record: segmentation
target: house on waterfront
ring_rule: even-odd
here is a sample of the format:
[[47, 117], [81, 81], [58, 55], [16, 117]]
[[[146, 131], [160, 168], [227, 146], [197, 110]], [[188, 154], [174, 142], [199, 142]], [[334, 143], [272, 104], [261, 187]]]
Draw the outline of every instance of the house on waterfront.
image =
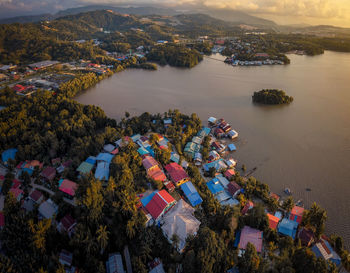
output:
[[189, 177], [185, 170], [178, 164], [174, 162], [165, 166], [165, 168], [171, 179], [171, 181], [176, 185], [174, 186], [179, 186], [184, 183], [188, 181], [189, 181]]
[[315, 254], [317, 259], [318, 258], [322, 258], [327, 261], [329, 260], [330, 261], [334, 263], [339, 267], [341, 264], [341, 259], [339, 256], [333, 249], [328, 241], [322, 238], [312, 247], [312, 250]]
[[180, 186], [181, 188], [181, 189], [192, 206], [196, 206], [202, 203], [203, 201], [198, 192], [190, 180]]
[[187, 237], [191, 235], [196, 235], [198, 230], [201, 223], [194, 217], [194, 213], [195, 209], [189, 205], [182, 199], [180, 199], [170, 212], [163, 217], [164, 224], [162, 226], [162, 230], [166, 238], [171, 242], [173, 235], [176, 234], [179, 239], [178, 249], [181, 253], [185, 247]]
[[310, 229], [304, 227], [300, 229], [298, 233], [298, 237], [300, 240], [302, 245], [308, 247], [312, 245], [315, 241], [315, 237], [313, 231]]
[[248, 200], [244, 206], [241, 211], [241, 214], [244, 215], [251, 209], [254, 207], [254, 203], [252, 201]]
[[216, 171], [219, 172], [222, 170], [226, 169], [227, 167], [227, 166], [224, 162], [222, 158], [219, 159], [205, 164], [203, 166], [204, 171], [209, 172], [211, 168], [215, 168]]
[[286, 218], [283, 218], [281, 222], [279, 223], [278, 228], [278, 233], [280, 233], [280, 234], [292, 237], [294, 241], [296, 235], [298, 224], [296, 221], [290, 220]]
[[290, 214], [289, 219], [295, 221], [299, 224], [301, 223], [303, 214], [304, 213], [304, 209], [303, 207], [295, 206], [294, 206]]
[[269, 213], [267, 213], [267, 216], [269, 221], [269, 225], [270, 229], [275, 230], [277, 229], [278, 224], [280, 220], [279, 218], [274, 215], [273, 215]]

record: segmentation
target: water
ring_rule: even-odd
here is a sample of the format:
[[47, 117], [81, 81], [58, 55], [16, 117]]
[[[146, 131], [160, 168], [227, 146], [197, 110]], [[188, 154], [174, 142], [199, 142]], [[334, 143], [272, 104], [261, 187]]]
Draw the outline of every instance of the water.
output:
[[[206, 59], [192, 70], [169, 67], [160, 67], [158, 71], [132, 70], [125, 71], [105, 80], [76, 98], [79, 103], [100, 105], [109, 116], [119, 119], [124, 116], [125, 110], [135, 115], [145, 112], [162, 113], [170, 109], [178, 109], [185, 113], [197, 113], [205, 123], [209, 116], [224, 117], [239, 133], [238, 150], [233, 156], [246, 165], [248, 170], [258, 166], [254, 176], [269, 184], [272, 191], [281, 194], [285, 186], [292, 189], [295, 200], [302, 199], [307, 207], [315, 201], [328, 210], [327, 233], [335, 232], [342, 235], [348, 247], [350, 246], [350, 79], [350, 54], [327, 52], [323, 55], [314, 57], [290, 55], [291, 64], [286, 66], [242, 67], [235, 67], [210, 59]], [[288, 95], [294, 96], [294, 102], [286, 106], [256, 106], [251, 103], [251, 94], [263, 88], [277, 88], [285, 90]], [[305, 191], [311, 187], [311, 192]]]

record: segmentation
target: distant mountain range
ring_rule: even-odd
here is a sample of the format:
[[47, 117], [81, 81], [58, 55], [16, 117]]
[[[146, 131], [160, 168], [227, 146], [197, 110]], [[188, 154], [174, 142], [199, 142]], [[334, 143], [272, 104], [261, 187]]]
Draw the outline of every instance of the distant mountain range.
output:
[[[28, 16], [20, 16], [4, 19], [0, 19], [0, 24], [17, 23], [30, 23], [51, 20], [71, 15], [99, 10], [111, 10], [123, 14], [128, 14], [144, 16], [150, 16], [154, 15], [165, 16], [173, 16], [174, 19], [177, 16], [193, 14], [191, 18], [192, 24], [196, 25], [205, 23], [206, 25], [213, 24], [212, 27], [216, 24], [227, 27], [228, 26], [237, 26], [241, 25], [250, 26], [269, 31], [288, 33], [295, 33], [330, 36], [335, 35], [350, 35], [350, 29], [324, 25], [316, 26], [312, 26], [304, 24], [286, 25], [279, 25], [272, 21], [247, 14], [247, 13], [240, 11], [224, 9], [203, 9], [180, 11], [175, 9], [160, 7], [149, 6], [141, 7], [130, 7], [103, 5], [90, 5], [87, 6], [72, 8], [60, 11], [55, 14], [44, 14]], [[179, 17], [187, 20], [186, 17]], [[220, 20], [215, 22], [214, 19]], [[202, 13], [202, 17], [198, 15]]]

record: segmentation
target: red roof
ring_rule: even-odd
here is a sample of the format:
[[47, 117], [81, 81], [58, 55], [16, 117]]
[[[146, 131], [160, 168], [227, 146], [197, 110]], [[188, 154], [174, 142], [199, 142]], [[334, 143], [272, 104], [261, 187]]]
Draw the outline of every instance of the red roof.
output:
[[294, 207], [291, 212], [292, 215], [298, 216], [302, 217], [304, 210], [304, 208], [303, 207], [295, 206]]
[[242, 215], [245, 215], [249, 209], [253, 208], [254, 207], [254, 203], [252, 201], [248, 201], [243, 208], [241, 212]]
[[174, 162], [165, 166], [166, 171], [168, 172], [172, 180], [175, 184], [178, 184], [181, 180], [189, 178], [189, 177], [185, 170], [178, 164]]
[[280, 219], [277, 217], [273, 215], [268, 213], [267, 215], [269, 220], [269, 227], [274, 230], [276, 229]]
[[162, 215], [167, 206], [172, 203], [175, 202], [174, 198], [165, 190], [161, 190], [155, 194], [151, 200], [146, 206], [147, 211], [151, 214], [154, 219], [156, 219], [161, 215]]
[[237, 191], [241, 190], [241, 187], [235, 182], [233, 181], [229, 183], [227, 189], [228, 187], [228, 191], [233, 195], [236, 194]]
[[261, 253], [262, 249], [263, 232], [259, 230], [252, 228], [248, 226], [245, 226], [242, 230], [239, 244], [239, 248], [242, 249], [246, 249], [248, 242], [254, 245], [258, 253]]
[[13, 179], [12, 187], [13, 189], [17, 188], [21, 185], [21, 181], [17, 180], [18, 179]]
[[5, 218], [3, 212], [0, 212], [0, 227], [4, 227], [5, 223]]
[[63, 192], [69, 194], [67, 195], [74, 196], [75, 194], [75, 192], [78, 187], [78, 185], [74, 182], [67, 179], [64, 179], [61, 184], [59, 188], [59, 190]]
[[36, 202], [44, 195], [40, 192], [41, 191], [35, 190], [30, 194], [30, 198]]
[[159, 166], [156, 167], [148, 171], [147, 173], [153, 180], [160, 181], [166, 181], [167, 178], [166, 177], [164, 173], [159, 167]]
[[41, 176], [42, 176], [47, 179], [50, 180], [52, 180], [56, 175], [56, 169], [52, 167], [47, 167], [41, 172]]
[[118, 154], [119, 150], [117, 147], [116, 149], [115, 149], [110, 153], [114, 155]]
[[151, 201], [146, 205], [146, 207], [147, 211], [151, 214], [154, 219], [156, 219], [162, 214], [164, 209], [167, 207], [167, 203], [157, 194], [155, 194]]
[[166, 190], [162, 190], [157, 193], [169, 204], [176, 201], [175, 200]]
[[226, 170], [224, 174], [228, 179], [235, 175], [235, 170], [233, 169], [229, 169], [227, 170]]
[[13, 90], [17, 92], [21, 92], [27, 89], [26, 88], [26, 87], [22, 85], [18, 84], [16, 84], [13, 88]]
[[14, 196], [16, 199], [22, 194], [23, 194], [23, 189], [22, 191], [19, 187], [17, 188], [11, 188], [10, 191]]
[[76, 223], [75, 219], [69, 214], [66, 215], [66, 216], [61, 219], [61, 223], [63, 228], [67, 231], [73, 227]]
[[270, 197], [275, 199], [275, 200], [279, 201], [280, 197], [280, 196], [275, 193], [270, 193]]
[[146, 156], [142, 161], [142, 163], [145, 169], [147, 170], [153, 167], [158, 165], [158, 163], [154, 158], [150, 156]]

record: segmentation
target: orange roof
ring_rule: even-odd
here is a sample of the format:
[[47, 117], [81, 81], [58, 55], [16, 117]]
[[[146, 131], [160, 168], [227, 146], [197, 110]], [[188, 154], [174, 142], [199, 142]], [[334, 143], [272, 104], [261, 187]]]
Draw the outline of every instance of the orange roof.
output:
[[157, 166], [152, 169], [149, 169], [147, 173], [152, 179], [158, 181], [162, 181], [162, 182], [166, 180], [167, 179], [164, 173], [159, 167], [160, 166]]
[[277, 217], [273, 215], [268, 213], [267, 215], [269, 220], [269, 227], [274, 230], [276, 229], [280, 219]]
[[303, 207], [295, 206], [294, 207], [291, 212], [292, 215], [302, 216], [304, 211], [304, 208]]

